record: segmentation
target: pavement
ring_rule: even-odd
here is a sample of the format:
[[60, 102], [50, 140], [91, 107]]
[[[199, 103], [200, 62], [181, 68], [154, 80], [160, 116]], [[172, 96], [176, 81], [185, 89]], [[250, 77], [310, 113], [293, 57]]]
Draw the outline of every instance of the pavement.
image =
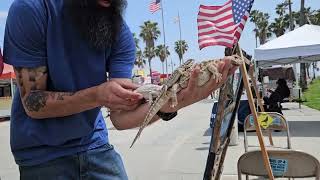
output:
[[[202, 179], [208, 152], [210, 140], [209, 118], [213, 104], [211, 100], [205, 100], [179, 111], [178, 116], [173, 120], [169, 122], [159, 121], [145, 129], [142, 135], [133, 148], [129, 147], [138, 129], [119, 131], [115, 130], [109, 120], [110, 119], [106, 119], [109, 132], [109, 139], [116, 149], [122, 156], [130, 180], [197, 180]], [[320, 160], [320, 111], [314, 110], [304, 106], [300, 109], [297, 103], [284, 103], [284, 115], [289, 123], [291, 138], [293, 149], [304, 151], [313, 155]], [[18, 169], [14, 162], [9, 145], [9, 122], [0, 122], [0, 180], [19, 180]], [[224, 165], [222, 180], [230, 180], [237, 179], [237, 160], [244, 152], [243, 137], [243, 133], [239, 133], [234, 142], [237, 145], [229, 146]], [[286, 137], [280, 134], [275, 134], [274, 139], [275, 145], [285, 146], [286, 142]], [[250, 145], [258, 145], [258, 141], [256, 136], [253, 134], [248, 136]], [[268, 144], [267, 137], [264, 142]]]

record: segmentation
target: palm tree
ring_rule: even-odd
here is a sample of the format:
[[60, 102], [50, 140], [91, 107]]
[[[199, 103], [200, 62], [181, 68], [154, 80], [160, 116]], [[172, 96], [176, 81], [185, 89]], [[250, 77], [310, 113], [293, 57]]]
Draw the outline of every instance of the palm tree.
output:
[[[317, 25], [320, 25], [320, 10], [314, 11], [316, 10], [311, 10], [311, 9], [309, 6], [308, 8], [304, 8], [304, 9], [303, 13], [299, 12], [293, 12], [293, 17], [295, 25], [299, 25], [300, 26], [304, 25], [306, 23]], [[303, 22], [305, 22], [301, 25], [300, 24], [301, 18], [303, 18]]]
[[164, 45], [158, 45], [156, 49], [155, 50], [156, 57], [157, 55], [162, 63], [162, 67], [163, 73], [164, 75], [164, 62], [166, 58], [170, 55], [170, 53], [168, 49], [168, 46], [165, 47]]
[[[264, 44], [271, 35], [268, 28], [269, 24], [268, 20], [270, 16], [269, 17], [268, 13], [264, 13], [257, 10], [253, 10], [252, 12], [251, 10], [250, 19], [251, 17], [250, 21], [254, 23], [255, 23], [255, 28], [254, 30], [256, 38], [259, 38], [260, 45]], [[256, 44], [257, 46], [257, 41]]]
[[189, 47], [188, 46], [188, 45], [185, 40], [178, 40], [180, 41], [176, 41], [175, 44], [175, 52], [178, 54], [180, 62], [180, 66], [183, 62], [183, 55], [185, 54]]
[[285, 2], [283, 3], [277, 4], [276, 9], [276, 14], [280, 15], [278, 16], [280, 17], [284, 17], [284, 16], [286, 13], [287, 8], [288, 4], [289, 3]]
[[155, 56], [155, 51], [154, 47], [146, 47], [143, 54], [144, 54], [144, 58], [145, 56], [148, 60], [149, 67], [150, 77], [152, 77], [152, 72], [151, 61]]
[[276, 13], [277, 13], [279, 17], [278, 17], [273, 20], [275, 21], [271, 23], [269, 27], [269, 31], [273, 33], [278, 37], [284, 34], [287, 29], [288, 29], [290, 25], [289, 16], [286, 16], [286, 13], [287, 7], [289, 4], [285, 2], [285, 3], [278, 4], [276, 8]]
[[137, 37], [135, 33], [133, 33], [133, 36], [136, 47], [137, 50], [140, 49], [139, 45], [140, 39], [138, 38]]
[[256, 46], [257, 48], [258, 44], [258, 41], [259, 33], [257, 25], [259, 17], [258, 19], [258, 17], [259, 11], [257, 10], [252, 10], [250, 14], [250, 22], [253, 22], [255, 25], [255, 29], [253, 30], [255, 34]]
[[158, 27], [158, 23], [149, 21], [146, 21], [141, 27], [140, 25], [141, 31], [140, 36], [146, 44], [146, 47], [154, 47], [154, 43], [156, 39], [157, 40], [160, 35], [160, 31]]
[[152, 76], [151, 61], [154, 56], [155, 58], [154, 48], [155, 40], [157, 40], [160, 35], [160, 31], [158, 27], [158, 23], [149, 21], [146, 21], [141, 27], [140, 25], [141, 31], [139, 36], [140, 36], [143, 40], [146, 44], [146, 49], [145, 47], [144, 55], [148, 60], [150, 72], [150, 77]]
[[257, 25], [259, 32], [259, 41], [261, 45], [265, 43], [266, 43], [268, 38], [271, 37], [271, 34], [268, 29], [269, 24], [268, 20], [270, 16], [269, 17], [268, 13], [260, 13], [259, 18], [260, 16], [260, 20]]
[[285, 20], [283, 19], [285, 18], [275, 18], [275, 22], [272, 22], [269, 27], [269, 31], [276, 35], [276, 37], [278, 37], [284, 34], [287, 28], [289, 28], [289, 22]]
[[136, 56], [135, 65], [139, 67], [137, 68], [144, 68], [144, 66], [146, 63], [146, 61], [142, 52], [139, 48], [136, 53]]
[[311, 19], [311, 23], [315, 25], [320, 25], [320, 10], [316, 10], [318, 11], [315, 11]]

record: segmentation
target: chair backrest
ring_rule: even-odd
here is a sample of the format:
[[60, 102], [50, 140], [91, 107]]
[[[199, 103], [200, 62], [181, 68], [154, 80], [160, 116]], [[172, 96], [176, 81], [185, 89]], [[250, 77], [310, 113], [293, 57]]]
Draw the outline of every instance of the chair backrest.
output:
[[[320, 180], [320, 165], [319, 161], [313, 156], [307, 153], [299, 151], [291, 150], [267, 150], [269, 157], [274, 177], [298, 178], [316, 177], [316, 180]], [[262, 154], [260, 150], [256, 150], [254, 151], [250, 151], [245, 153], [239, 158], [237, 166], [238, 168], [238, 179], [242, 180], [241, 179], [241, 175], [243, 174], [257, 176], [268, 176], [267, 172], [264, 166]]]
[[[262, 132], [265, 134], [270, 131], [271, 131], [271, 134], [274, 131], [282, 131], [286, 133], [287, 137], [287, 149], [292, 149], [291, 144], [290, 134], [289, 129], [288, 123], [284, 116], [279, 113], [275, 112], [263, 112], [265, 113], [272, 117], [273, 120], [271, 124], [265, 129], [261, 127]], [[244, 122], [244, 142], [245, 152], [247, 152], [249, 147], [248, 142], [247, 132], [249, 131], [253, 131], [257, 130], [255, 128], [253, 116], [252, 114], [249, 114], [246, 118]], [[259, 112], [258, 111], [258, 116], [263, 113]]]

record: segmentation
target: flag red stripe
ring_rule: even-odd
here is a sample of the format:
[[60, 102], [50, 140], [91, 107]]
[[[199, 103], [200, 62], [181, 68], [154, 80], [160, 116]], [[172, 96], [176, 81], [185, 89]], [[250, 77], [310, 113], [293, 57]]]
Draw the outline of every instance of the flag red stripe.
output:
[[160, 3], [156, 3], [156, 2], [152, 0], [151, 4], [150, 2], [149, 10], [152, 14], [153, 13], [157, 11], [161, 8], [161, 4]]
[[216, 39], [221, 39], [234, 40], [234, 38], [232, 37], [220, 35], [216, 36], [204, 38], [199, 39], [199, 43], [202, 43], [200, 42], [211, 40], [212, 41], [216, 41]]
[[231, 4], [231, 0], [229, 1], [223, 5], [221, 6], [212, 6], [200, 5], [200, 9], [215, 10], [217, 10], [229, 4], [230, 2]]
[[210, 6], [200, 5], [200, 9], [214, 10], [217, 10], [222, 7], [220, 6]]
[[[234, 25], [235, 24], [231, 22], [231, 23], [226, 24], [221, 26], [214, 26], [216, 29], [224, 29]], [[201, 29], [205, 29], [211, 27], [213, 27], [212, 24], [213, 23], [208, 23], [208, 24], [200, 26], [198, 26], [200, 30]], [[197, 21], [200, 22], [204, 22], [202, 21]]]
[[[218, 24], [219, 23], [230, 19], [234, 17], [233, 16], [231, 13], [230, 15], [228, 15], [216, 20], [209, 20], [211, 21], [207, 20], [206, 21], [212, 22], [210, 23]], [[201, 20], [200, 18], [199, 20]]]
[[202, 49], [209, 46], [221, 45], [222, 46], [231, 47], [232, 49], [233, 46], [234, 45], [226, 42], [209, 42], [211, 43], [207, 43], [200, 45], [200, 49]]
[[248, 12], [242, 17], [241, 22], [235, 24], [234, 16], [237, 16], [232, 13], [239, 13], [239, 11], [233, 12], [233, 8], [241, 8], [237, 6], [233, 7], [232, 0], [230, 0], [222, 6], [208, 6], [200, 5], [197, 21], [198, 23], [198, 41], [200, 49], [208, 46], [219, 45], [230, 47], [232, 47], [234, 43], [237, 43], [241, 36], [241, 34], [244, 28], [245, 23], [248, 18]]
[[237, 30], [237, 28], [236, 26], [234, 29], [229, 31], [225, 31], [218, 29], [213, 30], [205, 32], [199, 33], [197, 34], [200, 36], [201, 36], [217, 33], [217, 32], [220, 33], [229, 34], [233, 34], [236, 28]]
[[220, 11], [216, 13], [212, 14], [212, 13], [203, 12], [199, 12], [200, 17], [201, 16], [212, 17], [218, 16], [222, 14], [226, 13], [230, 11], [232, 11], [232, 7], [231, 6], [227, 8], [222, 11]]
[[243, 31], [244, 27], [244, 24], [240, 23], [239, 26], [236, 26], [233, 30], [227, 31], [223, 31], [223, 29], [215, 29], [210, 31], [199, 33], [198, 34], [199, 36], [203, 36], [212, 34], [217, 33], [230, 34], [232, 34], [239, 31], [235, 31], [239, 28], [237, 27], [241, 28]]

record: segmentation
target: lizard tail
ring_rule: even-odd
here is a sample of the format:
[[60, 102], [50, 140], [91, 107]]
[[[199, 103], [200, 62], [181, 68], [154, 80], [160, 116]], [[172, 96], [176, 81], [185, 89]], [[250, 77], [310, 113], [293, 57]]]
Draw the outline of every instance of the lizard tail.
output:
[[165, 89], [159, 96], [152, 104], [142, 124], [139, 129], [139, 130], [134, 139], [130, 147], [131, 148], [132, 148], [134, 144], [141, 135], [142, 132], [145, 127], [149, 124], [152, 119], [161, 108], [164, 105], [168, 102], [171, 96], [167, 93], [170, 92]]

